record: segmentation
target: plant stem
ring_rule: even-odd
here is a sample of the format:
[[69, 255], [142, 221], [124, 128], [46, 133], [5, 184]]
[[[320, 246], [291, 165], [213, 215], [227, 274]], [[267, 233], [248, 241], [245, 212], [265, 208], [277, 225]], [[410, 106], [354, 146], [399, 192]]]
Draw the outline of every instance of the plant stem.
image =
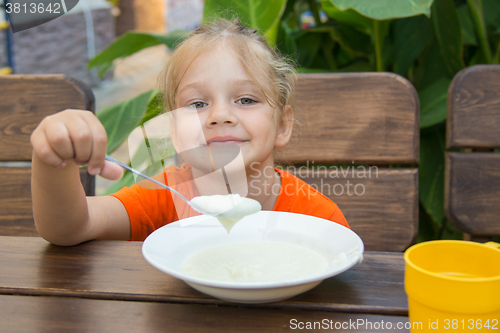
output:
[[382, 55], [382, 44], [383, 42], [380, 37], [380, 21], [376, 20], [374, 20], [374, 36], [375, 48], [376, 66], [376, 70], [379, 71], [384, 71]]
[[317, 5], [316, 0], [309, 0], [309, 6], [315, 21], [316, 25], [317, 26], [318, 26], [322, 23], [320, 17]]
[[468, 5], [475, 27], [483, 53], [488, 64], [492, 64], [493, 60], [490, 48], [488, 42], [488, 38], [484, 18], [482, 7], [482, 0], [467, 0]]

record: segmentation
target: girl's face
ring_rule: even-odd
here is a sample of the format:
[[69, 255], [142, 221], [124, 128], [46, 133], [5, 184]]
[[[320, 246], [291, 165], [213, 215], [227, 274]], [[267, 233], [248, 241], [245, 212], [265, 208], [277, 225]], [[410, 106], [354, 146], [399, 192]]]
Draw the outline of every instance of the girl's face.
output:
[[[253, 81], [246, 71], [242, 63], [232, 50], [218, 43], [213, 49], [198, 56], [188, 68], [178, 87], [176, 95], [176, 108], [192, 106], [191, 111], [185, 112], [185, 116], [175, 117], [175, 136], [179, 153], [183, 150], [205, 145], [220, 148], [236, 144], [240, 147], [246, 168], [259, 169], [274, 165], [273, 148], [285, 145], [290, 138], [293, 120], [293, 112], [290, 107], [285, 110], [285, 121], [278, 123], [278, 113], [268, 102], [265, 95]], [[194, 120], [199, 118], [199, 125]]]

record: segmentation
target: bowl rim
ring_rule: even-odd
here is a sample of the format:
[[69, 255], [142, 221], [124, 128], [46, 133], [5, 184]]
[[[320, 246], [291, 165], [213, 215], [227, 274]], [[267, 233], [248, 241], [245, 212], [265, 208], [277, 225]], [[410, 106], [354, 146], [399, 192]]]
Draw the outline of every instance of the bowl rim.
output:
[[147, 262], [159, 270], [171, 276], [184, 281], [214, 288], [233, 289], [260, 289], [283, 288], [305, 284], [323, 280], [339, 274], [351, 268], [362, 260], [364, 251], [364, 244], [360, 237], [352, 230], [338, 223], [332, 221], [309, 215], [286, 212], [265, 211], [261, 211], [255, 214], [281, 214], [303, 215], [313, 220], [331, 223], [333, 228], [345, 228], [358, 244], [356, 250], [359, 256], [354, 256], [346, 261], [346, 264], [337, 266], [333, 269], [326, 269], [323, 273], [314, 275], [304, 278], [280, 281], [258, 282], [237, 282], [210, 280], [196, 277], [182, 273], [182, 271], [172, 270], [162, 264], [158, 264], [152, 256], [148, 254], [146, 249], [148, 242], [148, 238], [155, 233], [160, 233], [169, 228], [184, 223], [189, 220], [204, 218], [204, 220], [195, 223], [211, 222], [211, 220], [206, 220], [206, 216], [196, 216], [173, 222], [159, 228], [149, 235], [143, 243], [142, 248], [142, 253]]

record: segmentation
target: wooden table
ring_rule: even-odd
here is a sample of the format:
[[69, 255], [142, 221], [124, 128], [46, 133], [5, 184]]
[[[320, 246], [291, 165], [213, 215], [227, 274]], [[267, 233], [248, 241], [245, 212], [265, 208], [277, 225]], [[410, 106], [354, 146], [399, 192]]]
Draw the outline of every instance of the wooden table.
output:
[[306, 330], [308, 324], [317, 331], [343, 327], [340, 331], [375, 332], [409, 332], [403, 325], [408, 322], [407, 296], [404, 291], [404, 262], [402, 253], [365, 252], [364, 261], [346, 272], [326, 280], [310, 291], [288, 300], [274, 303], [254, 305], [237, 304], [219, 300], [196, 291], [182, 281], [164, 274], [147, 263], [141, 253], [142, 242], [104, 241], [94, 241], [71, 247], [57, 247], [37, 237], [0, 237], [0, 327], [2, 332], [166, 332], [273, 332]]

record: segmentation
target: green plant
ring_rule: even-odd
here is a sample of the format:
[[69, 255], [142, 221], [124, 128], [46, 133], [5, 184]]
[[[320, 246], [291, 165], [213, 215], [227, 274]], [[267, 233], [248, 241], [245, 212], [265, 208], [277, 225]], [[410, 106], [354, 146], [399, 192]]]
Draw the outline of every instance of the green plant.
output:
[[[491, 64], [500, 62], [500, 3], [496, 0], [380, 0], [278, 0], [274, 1], [254, 0], [206, 0], [204, 15], [205, 20], [215, 16], [232, 17], [236, 15], [246, 24], [255, 28], [268, 37], [269, 41], [281, 51], [297, 61], [300, 72], [392, 71], [409, 79], [418, 90], [421, 106], [420, 197], [420, 227], [419, 240], [442, 238], [457, 238], [462, 236], [446, 220], [444, 212], [444, 168], [446, 105], [448, 87], [455, 74], [464, 67], [485, 63]], [[153, 91], [98, 113], [111, 137], [109, 153], [129, 135], [132, 126], [122, 126], [116, 119], [133, 118], [136, 126], [160, 112], [157, 102], [158, 92]], [[101, 66], [101, 73], [110, 68], [113, 60], [127, 56], [144, 48], [162, 43], [172, 48], [187, 32], [178, 31], [167, 35], [128, 33], [91, 61], [89, 67]], [[302, 27], [300, 17], [306, 10], [310, 10], [315, 22], [314, 27]], [[321, 10], [327, 14], [327, 22], [321, 22]]]

